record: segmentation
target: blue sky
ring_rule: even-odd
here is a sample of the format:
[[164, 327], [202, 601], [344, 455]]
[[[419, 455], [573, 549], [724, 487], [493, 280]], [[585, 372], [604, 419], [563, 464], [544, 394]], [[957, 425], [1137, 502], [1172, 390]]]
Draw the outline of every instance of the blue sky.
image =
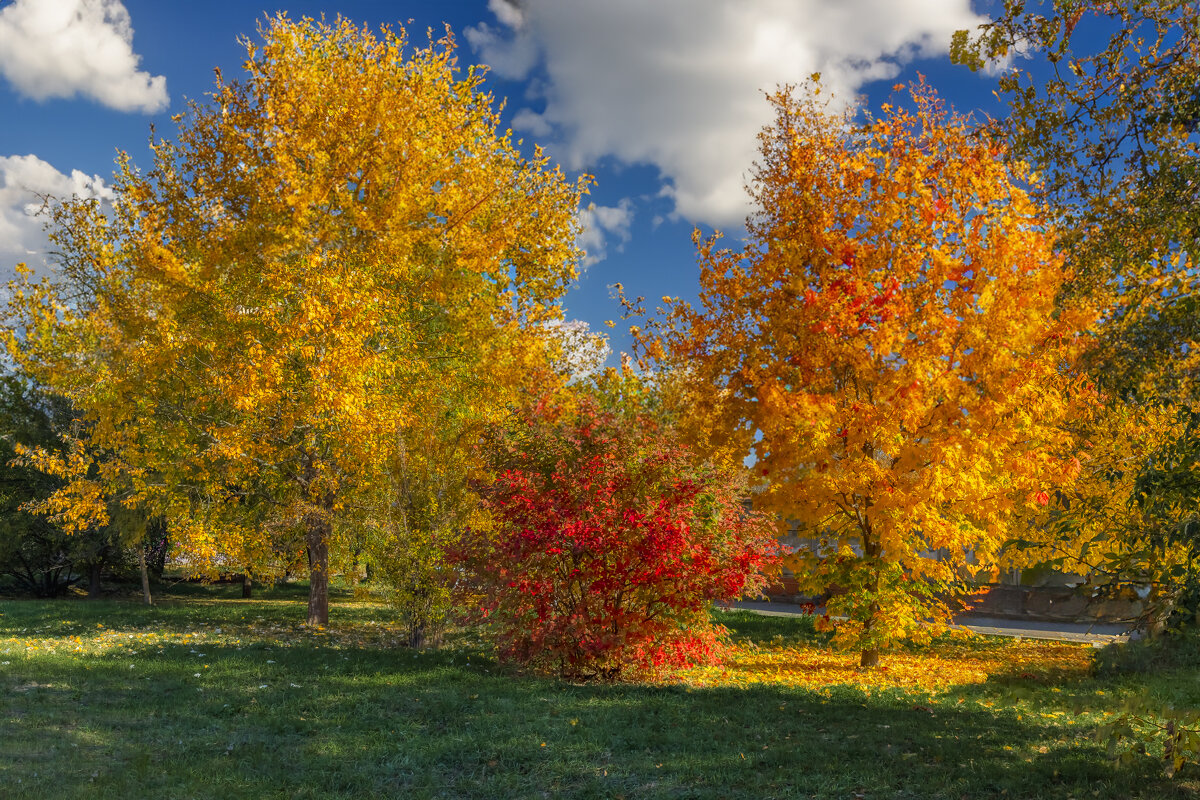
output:
[[[225, 0], [191, 3], [156, 0], [0, 0], [0, 272], [8, 273], [19, 260], [37, 264], [46, 258], [40, 218], [29, 215], [38, 194], [105, 193], [118, 148], [147, 165], [150, 125], [169, 137], [174, 127], [169, 117], [212, 88], [214, 66], [233, 78], [245, 56], [238, 37], [254, 36], [258, 22], [280, 10], [294, 17], [340, 14], [362, 24], [403, 24], [417, 42], [448, 23], [459, 42], [462, 62], [490, 64], [489, 89], [507, 101], [505, 119], [528, 142], [541, 142], [569, 173], [590, 172], [598, 181], [582, 212], [586, 267], [564, 301], [567, 318], [586, 321], [594, 331], [621, 314], [608, 287], [620, 281], [632, 295], [694, 297], [697, 273], [690, 237], [692, 227], [719, 228], [736, 244], [747, 208], [741, 186], [754, 154], [754, 135], [771, 116], [762, 93], [820, 70], [824, 83], [848, 101], [861, 96], [871, 109], [890, 96], [893, 84], [913, 79], [919, 71], [960, 110], [998, 113], [991, 78], [951, 66], [946, 56], [952, 31], [981, 23], [994, 0], [467, 0], [370, 2]], [[614, 351], [629, 348], [620, 322], [612, 334]]]

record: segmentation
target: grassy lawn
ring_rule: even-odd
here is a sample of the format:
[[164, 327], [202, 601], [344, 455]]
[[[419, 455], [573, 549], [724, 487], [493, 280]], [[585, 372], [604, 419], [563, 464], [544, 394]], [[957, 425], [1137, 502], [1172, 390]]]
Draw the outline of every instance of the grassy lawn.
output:
[[330, 631], [303, 629], [304, 595], [295, 585], [237, 600], [238, 587], [179, 587], [150, 609], [131, 601], [0, 601], [0, 798], [272, 797], [667, 798], [1171, 798], [1193, 797], [1200, 788], [1195, 769], [1168, 782], [1151, 756], [1116, 766], [1092, 734], [1131, 695], [1142, 691], [1179, 704], [1200, 702], [1200, 667], [1099, 678], [1087, 668], [1091, 648], [996, 640], [948, 640], [895, 655], [866, 682], [848, 664], [854, 657], [829, 652], [805, 620], [716, 612], [735, 632], [738, 647], [726, 668], [695, 671], [663, 685], [572, 685], [500, 668], [478, 644], [461, 637], [443, 650], [418, 652], [395, 646], [401, 635], [383, 606], [337, 598]]

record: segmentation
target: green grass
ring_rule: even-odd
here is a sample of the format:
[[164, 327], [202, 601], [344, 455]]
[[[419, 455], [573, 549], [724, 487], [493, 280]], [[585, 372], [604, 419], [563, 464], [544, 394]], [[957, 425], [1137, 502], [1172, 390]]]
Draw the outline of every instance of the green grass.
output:
[[[1200, 670], [1184, 668], [1158, 676], [1119, 674], [1056, 685], [1010, 677], [929, 696], [894, 690], [866, 694], [848, 686], [823, 692], [767, 687], [700, 690], [681, 686], [573, 685], [500, 667], [470, 638], [458, 638], [443, 650], [417, 652], [395, 646], [400, 634], [384, 608], [336, 598], [330, 632], [303, 629], [304, 594], [294, 586], [262, 593], [252, 601], [237, 600], [238, 587], [178, 587], [150, 609], [128, 600], [0, 601], [0, 798], [315, 798], [319, 797], [580, 798], [1068, 798], [1192, 798], [1200, 785], [1191, 771], [1169, 782], [1149, 755], [1118, 767], [1090, 736], [1134, 692], [1149, 691], [1175, 702], [1195, 702]], [[800, 621], [737, 613], [719, 615], [743, 641], [800, 640], [815, 635]]]

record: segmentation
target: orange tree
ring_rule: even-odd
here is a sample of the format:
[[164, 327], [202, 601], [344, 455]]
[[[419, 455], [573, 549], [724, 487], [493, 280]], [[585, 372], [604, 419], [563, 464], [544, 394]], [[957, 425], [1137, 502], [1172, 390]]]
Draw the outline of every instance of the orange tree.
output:
[[749, 188], [756, 208], [747, 223], [748, 241], [736, 252], [697, 237], [701, 266], [699, 307], [673, 301], [660, 336], [642, 338], [650, 354], [708, 391], [703, 413], [752, 451], [767, 487], [759, 497], [762, 507], [803, 523], [811, 540], [792, 557], [794, 571], [811, 592], [838, 587], [828, 605], [841, 643], [861, 647], [864, 667], [877, 663], [880, 650], [898, 637], [926, 632], [925, 619], [946, 617], [948, 597], [979, 572], [993, 568], [1017, 509], [1047, 502], [1050, 484], [1070, 479], [1078, 463], [1061, 455], [1070, 441], [1057, 424], [1089, 390], [1073, 383], [1068, 367], [1088, 316], [1082, 308], [1055, 309], [1055, 297], [1068, 274], [1045, 225], [1022, 185], [1030, 177], [1006, 163], [988, 143], [970, 136], [966, 120], [945, 111], [930, 89], [914, 87], [911, 111], [884, 106], [882, 117], [859, 130], [818, 102], [819, 89], [806, 100], [785, 89], [772, 96], [776, 120], [760, 134], [760, 156]]
[[[361, 506], [413, 429], [448, 427], [454, 420], [426, 413], [435, 398], [454, 398], [464, 418], [487, 420], [498, 412], [539, 351], [532, 332], [559, 313], [554, 305], [572, 276], [578, 256], [574, 215], [584, 182], [569, 183], [539, 152], [525, 159], [499, 123], [479, 70], [458, 68], [451, 38], [411, 49], [401, 29], [376, 35], [345, 22], [291, 21], [280, 15], [264, 27], [261, 46], [250, 45], [240, 81], [219, 80], [210, 100], [179, 116], [177, 139], [153, 141], [154, 165], [140, 172], [124, 154], [118, 161], [116, 206], [107, 216], [92, 202], [68, 201], [56, 212], [54, 238], [61, 254], [58, 280], [34, 283], [27, 274], [10, 288], [6, 342], [10, 355], [26, 372], [71, 401], [86, 419], [93, 449], [112, 467], [109, 483], [120, 484], [124, 503], [172, 516], [173, 536], [197, 564], [273, 550], [262, 538], [295, 531], [306, 546], [311, 578], [309, 624], [327, 622], [330, 554], [344, 511]], [[81, 517], [94, 512], [103, 481], [74, 487]], [[252, 498], [257, 506], [251, 515], [237, 510]]]

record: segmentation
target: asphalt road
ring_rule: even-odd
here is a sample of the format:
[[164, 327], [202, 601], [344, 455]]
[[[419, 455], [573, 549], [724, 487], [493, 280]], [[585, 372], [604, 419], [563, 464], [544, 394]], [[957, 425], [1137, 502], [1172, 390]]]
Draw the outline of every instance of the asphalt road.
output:
[[[1090, 642], [1095, 646], [1124, 641], [1137, 636], [1128, 625], [1101, 623], [1015, 620], [973, 615], [962, 615], [955, 620], [958, 626], [980, 634], [1077, 642]], [[732, 604], [733, 608], [752, 611], [765, 615], [782, 616], [798, 616], [806, 613], [799, 605], [761, 601], [737, 601]]]

